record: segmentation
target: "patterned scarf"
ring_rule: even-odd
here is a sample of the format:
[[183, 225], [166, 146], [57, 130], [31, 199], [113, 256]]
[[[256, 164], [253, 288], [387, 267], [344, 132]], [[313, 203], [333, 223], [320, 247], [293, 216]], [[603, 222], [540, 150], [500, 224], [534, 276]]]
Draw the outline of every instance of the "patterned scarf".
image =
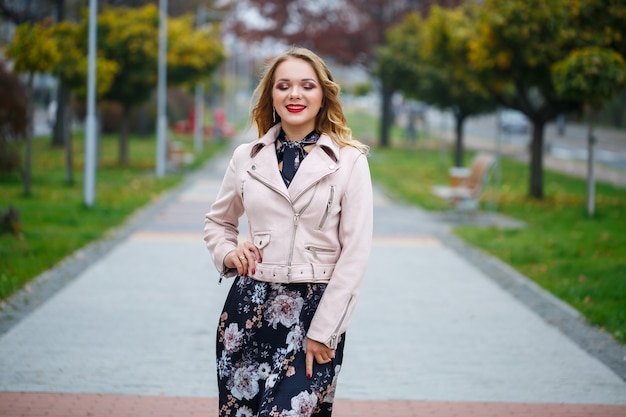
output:
[[304, 149], [304, 146], [315, 144], [321, 135], [314, 131], [310, 133], [299, 142], [287, 140], [285, 132], [281, 129], [279, 134], [277, 137], [277, 146], [276, 150], [278, 162], [282, 164], [282, 168], [281, 173], [286, 186], [289, 187], [292, 180], [301, 163], [307, 154]]

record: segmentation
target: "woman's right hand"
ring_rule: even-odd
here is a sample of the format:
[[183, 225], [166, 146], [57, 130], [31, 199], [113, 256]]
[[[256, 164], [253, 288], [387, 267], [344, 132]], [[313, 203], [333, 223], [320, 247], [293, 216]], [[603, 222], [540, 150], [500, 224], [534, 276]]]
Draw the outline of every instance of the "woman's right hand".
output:
[[239, 276], [254, 275], [257, 262], [262, 262], [261, 254], [258, 248], [250, 242], [244, 242], [238, 246], [238, 247], [227, 254], [224, 260], [224, 265], [229, 269], [236, 269]]

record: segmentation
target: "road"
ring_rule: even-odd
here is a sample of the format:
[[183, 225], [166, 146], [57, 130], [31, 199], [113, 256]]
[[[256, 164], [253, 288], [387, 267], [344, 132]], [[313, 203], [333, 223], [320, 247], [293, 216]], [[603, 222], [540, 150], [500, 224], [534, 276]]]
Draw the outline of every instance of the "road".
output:
[[[587, 126], [571, 122], [566, 125], [564, 135], [559, 135], [556, 123], [551, 123], [546, 126], [544, 139], [546, 144], [547, 154], [558, 158], [582, 161], [587, 161]], [[600, 127], [595, 129], [595, 135], [597, 142], [594, 149], [595, 161], [599, 164], [616, 170], [626, 170], [626, 130], [621, 130]], [[478, 117], [470, 118], [465, 125], [465, 135], [478, 137], [496, 143], [498, 139], [497, 119], [495, 115], [486, 115]], [[427, 113], [427, 122], [430, 128], [436, 131], [447, 130], [449, 136], [453, 123], [452, 116], [430, 108]], [[507, 149], [518, 149], [525, 152], [530, 140], [531, 132], [525, 133], [512, 133], [502, 132], [500, 136], [501, 144], [507, 145]]]

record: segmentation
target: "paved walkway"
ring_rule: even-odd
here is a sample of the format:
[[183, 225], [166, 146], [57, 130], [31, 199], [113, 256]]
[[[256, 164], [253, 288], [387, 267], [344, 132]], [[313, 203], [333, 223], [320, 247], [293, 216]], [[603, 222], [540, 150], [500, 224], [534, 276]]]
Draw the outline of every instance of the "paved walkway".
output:
[[[584, 325], [578, 314], [497, 260], [464, 245], [449, 233], [449, 225], [424, 211], [392, 201], [376, 188], [374, 245], [363, 293], [347, 338], [346, 356], [338, 390], [335, 416], [401, 417], [406, 416], [599, 416], [626, 416], [626, 350], [604, 334]], [[104, 241], [90, 246], [39, 278], [25, 291], [13, 298], [0, 314], [0, 417], [75, 416], [216, 416], [214, 348], [215, 327], [229, 284], [217, 285], [217, 275], [202, 241], [202, 220], [214, 197], [227, 162], [227, 154], [190, 176], [185, 184], [146, 209]], [[507, 220], [492, 215], [486, 222], [507, 226]]]

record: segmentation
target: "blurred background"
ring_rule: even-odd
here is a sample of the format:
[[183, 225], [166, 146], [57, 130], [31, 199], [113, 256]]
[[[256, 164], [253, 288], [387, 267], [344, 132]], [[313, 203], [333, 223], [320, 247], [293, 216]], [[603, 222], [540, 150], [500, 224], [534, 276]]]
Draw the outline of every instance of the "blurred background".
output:
[[[347, 118], [355, 136], [373, 147], [371, 162], [375, 179], [420, 206], [442, 210], [449, 206], [430, 195], [431, 184], [448, 181], [448, 168], [469, 166], [476, 151], [485, 151], [497, 156], [485, 198], [492, 209], [523, 219], [531, 236], [516, 247], [513, 236], [464, 235], [477, 244], [501, 239], [501, 248], [510, 242], [510, 254], [497, 254], [535, 280], [547, 274], [544, 285], [590, 315], [591, 320], [608, 326], [621, 341], [626, 340], [623, 279], [626, 267], [618, 252], [626, 246], [623, 236], [624, 174], [626, 167], [626, 5], [623, 0], [317, 0], [186, 0], [152, 1], [0, 0], [0, 165], [2, 225], [0, 260], [8, 266], [0, 272], [0, 298], [6, 297], [67, 254], [94, 239], [179, 180], [186, 170], [196, 168], [236, 136], [248, 132], [251, 95], [266, 62], [292, 44], [311, 48], [327, 61], [341, 87]], [[84, 162], [87, 79], [95, 76], [97, 128], [97, 208], [85, 211], [79, 196]], [[158, 163], [157, 138], [159, 59], [166, 59], [167, 179], [159, 180], [150, 172]], [[88, 74], [89, 4], [97, 6], [96, 73]], [[594, 306], [596, 283], [603, 281], [609, 310]], [[552, 243], [542, 248], [541, 256], [520, 260], [514, 254], [535, 250], [537, 241]], [[167, 15], [166, 56], [160, 58], [159, 28], [163, 25]], [[557, 271], [552, 266], [567, 259], [590, 261]], [[547, 169], [583, 180], [574, 184], [551, 176]], [[55, 248], [47, 247], [48, 233], [63, 237]], [[377, 166], [398, 167], [412, 170], [390, 174]], [[595, 181], [618, 188], [600, 188], [596, 196]], [[555, 218], [531, 218], [559, 212]], [[581, 233], [571, 237], [573, 223]], [[578, 224], [596, 216], [596, 223]], [[573, 285], [582, 287], [573, 295]]]

